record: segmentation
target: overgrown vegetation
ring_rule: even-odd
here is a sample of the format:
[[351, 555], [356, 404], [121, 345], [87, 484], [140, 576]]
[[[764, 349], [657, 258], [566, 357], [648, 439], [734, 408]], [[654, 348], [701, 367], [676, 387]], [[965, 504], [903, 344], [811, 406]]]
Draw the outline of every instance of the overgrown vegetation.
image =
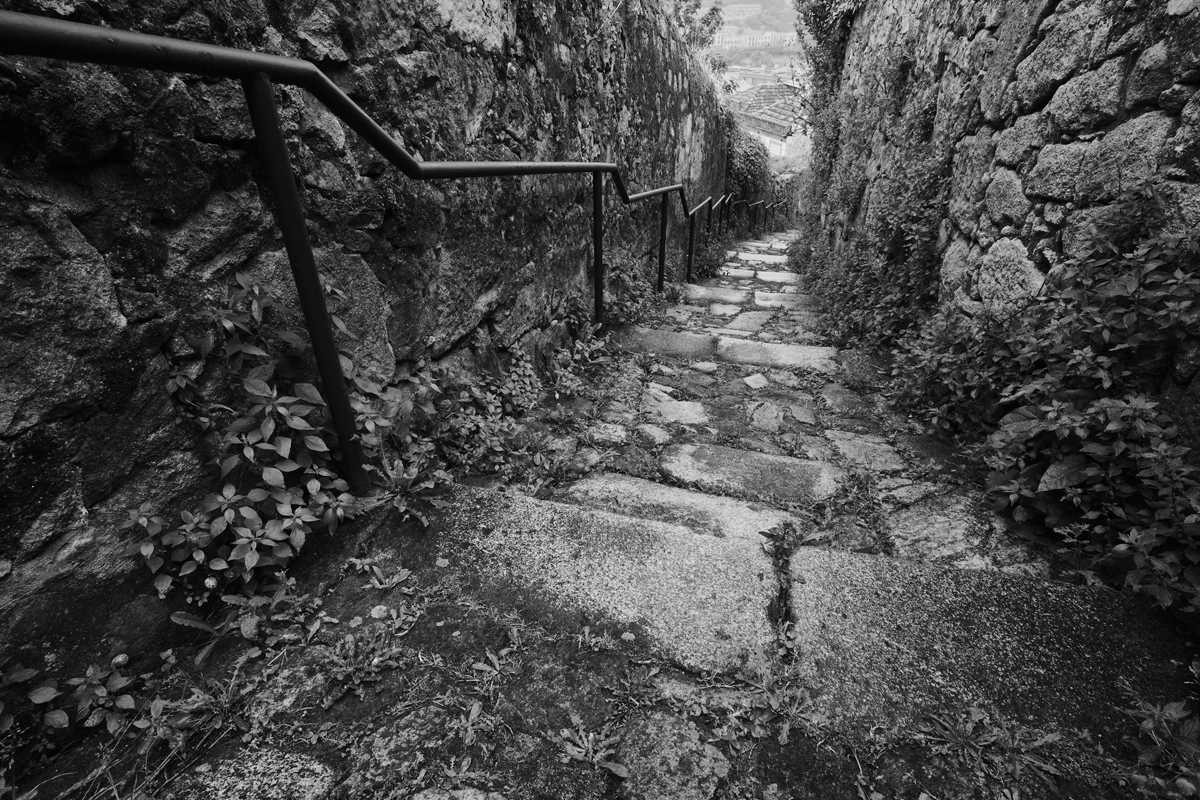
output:
[[838, 313], [827, 316], [828, 333], [839, 343], [864, 343], [885, 348], [894, 345], [926, 318], [936, 304], [940, 261], [936, 247], [943, 185], [939, 161], [932, 159], [897, 160], [895, 174], [877, 179], [872, 199], [863, 198], [867, 187], [842, 174], [834, 177], [826, 192], [830, 208], [848, 209], [843, 214], [854, 218], [865, 201], [873, 208], [864, 231], [841, 243], [825, 232], [812, 235], [802, 253], [798, 247], [791, 252], [793, 267], [804, 274], [806, 284]]
[[1175, 424], [1156, 397], [1177, 345], [1200, 320], [1200, 275], [1196, 275], [1197, 244], [1172, 224], [1159, 182], [1153, 180], [1121, 196], [1115, 222], [1098, 231], [1086, 251], [1056, 268], [1038, 297], [1002, 316], [992, 313], [970, 317], [954, 311], [937, 316], [900, 344], [895, 373], [906, 398], [939, 430], [982, 443], [981, 451], [991, 469], [988, 486], [1016, 519], [1043, 522], [1074, 548], [1083, 569], [1094, 570], [1153, 595], [1162, 605], [1195, 606], [1200, 579], [1200, 488]]
[[769, 152], [763, 143], [745, 131], [736, 121], [730, 120], [726, 127], [729, 136], [727, 146], [729, 155], [726, 178], [726, 191], [731, 192], [740, 200], [761, 199], [770, 188], [771, 176]]

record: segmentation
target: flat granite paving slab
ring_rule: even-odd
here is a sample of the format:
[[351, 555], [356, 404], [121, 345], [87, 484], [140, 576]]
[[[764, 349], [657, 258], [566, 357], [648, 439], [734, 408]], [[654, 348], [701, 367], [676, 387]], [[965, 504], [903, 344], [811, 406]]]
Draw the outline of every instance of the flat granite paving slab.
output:
[[784, 284], [800, 284], [800, 275], [796, 273], [776, 271], [765, 271], [761, 270], [756, 272], [756, 277], [764, 282]]
[[720, 269], [720, 274], [729, 278], [742, 279], [751, 279], [755, 277], [756, 271], [752, 269], [748, 269], [735, 267], [729, 267], [727, 266]]
[[[757, 253], [739, 252], [736, 257], [742, 261], [752, 262], [773, 263], [778, 263], [780, 264], [788, 262], [788, 256], [763, 253]], [[765, 243], [763, 246], [768, 247]]]
[[716, 337], [708, 335], [667, 331], [637, 326], [628, 326], [614, 332], [613, 339], [621, 349], [634, 352], [649, 352], [689, 358], [711, 359], [716, 353]]
[[722, 337], [717, 340], [716, 353], [717, 358], [728, 362], [769, 366], [784, 368], [802, 368], [825, 374], [835, 373], [838, 367], [834, 357], [837, 352], [836, 348], [811, 345], [798, 345], [758, 342]]
[[729, 323], [728, 328], [740, 331], [756, 332], [762, 329], [771, 319], [775, 312], [765, 311], [749, 311], [741, 313], [733, 320]]
[[779, 589], [772, 562], [757, 541], [699, 536], [684, 527], [498, 492], [459, 486], [451, 489], [449, 507], [434, 517], [432, 534], [441, 538], [445, 552], [459, 564], [469, 565], [489, 590], [525, 603], [534, 602], [578, 625], [581, 616], [625, 628], [663, 656], [685, 669], [723, 672], [737, 669], [756, 654], [772, 652], [775, 636], [767, 610]]
[[770, 292], [754, 291], [754, 304], [760, 307], [773, 308], [787, 308], [791, 309], [800, 308], [811, 310], [815, 310], [815, 303], [809, 296], [802, 294], [779, 292]]
[[692, 284], [684, 284], [684, 297], [687, 301], [695, 303], [709, 303], [738, 304], [749, 303], [752, 299], [752, 294], [749, 290], [703, 286]]
[[1183, 698], [1189, 660], [1183, 633], [1138, 598], [1100, 588], [1053, 583], [982, 570], [962, 570], [814, 547], [800, 547], [791, 554], [791, 605], [801, 681], [812, 690], [815, 704], [838, 727], [865, 730], [873, 726], [912, 726], [928, 713], [994, 704], [1004, 715], [1038, 727], [1066, 726], [1114, 736], [1132, 730], [1130, 721], [1118, 709], [1130, 707], [1130, 696], [1120, 688], [1126, 679], [1137, 696], [1154, 701]]
[[602, 473], [589, 476], [570, 485], [555, 499], [574, 504], [638, 518], [651, 519], [683, 526], [699, 534], [725, 538], [747, 539], [759, 543], [763, 541], [762, 533], [793, 519], [787, 512], [762, 504], [695, 492], [664, 484], [614, 473]]
[[735, 449], [717, 445], [671, 445], [662, 451], [659, 460], [660, 471], [670, 479], [698, 487], [702, 490], [752, 500], [810, 503], [827, 499], [836, 493], [847, 475], [842, 469], [829, 463]]

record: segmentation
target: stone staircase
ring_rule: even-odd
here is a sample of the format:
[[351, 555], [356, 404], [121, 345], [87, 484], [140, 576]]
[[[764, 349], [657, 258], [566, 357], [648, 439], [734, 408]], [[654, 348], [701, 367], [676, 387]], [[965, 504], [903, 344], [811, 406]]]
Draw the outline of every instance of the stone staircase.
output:
[[888, 410], [879, 392], [881, 376], [868, 357], [823, 344], [812, 300], [801, 293], [784, 253], [790, 234], [738, 244], [718, 277], [683, 289], [684, 303], [670, 308], [655, 324], [613, 333], [624, 355], [611, 369], [610, 400], [583, 438], [610, 455], [609, 469], [585, 470], [606, 459], [582, 459], [581, 476], [546, 500], [479, 489], [460, 488], [446, 520], [449, 545], [469, 552], [481, 578], [585, 619], [606, 621], [632, 633], [658, 655], [696, 676], [771, 671], [789, 674], [811, 693], [813, 718], [853, 739], [971, 707], [986, 707], [1044, 730], [1117, 731], [1131, 696], [1158, 697], [1181, 691], [1187, 659], [1179, 633], [1141, 602], [1111, 591], [1055, 581], [1052, 552], [1021, 537], [985, 507], [978, 492], [954, 479], [960, 466], [912, 423]]
[[[300, 583], [323, 598], [322, 617], [292, 650], [261, 666], [248, 715], [314, 734], [299, 742], [278, 733], [213, 754], [164, 796], [183, 800], [381, 798], [428, 800], [864, 800], [1131, 796], [1122, 776], [1136, 725], [1120, 712], [1138, 698], [1158, 702], [1184, 698], [1191, 646], [1181, 632], [1136, 597], [1058, 580], [1053, 550], [1025, 537], [987, 509], [956, 456], [888, 408], [878, 367], [865, 355], [822, 342], [814, 306], [785, 265], [786, 235], [737, 245], [718, 278], [682, 289], [684, 299], [647, 325], [613, 332], [620, 348], [594, 392], [533, 413], [526, 429], [569, 478], [548, 489], [483, 477], [454, 488], [419, 532], [384, 513], [361, 523], [340, 554], [319, 559]], [[380, 656], [347, 666], [346, 643], [386, 643], [393, 670], [375, 675], [375, 694], [316, 710], [338, 680], [329, 664], [369, 677]], [[408, 576], [377, 589], [354, 571], [352, 555], [370, 558], [379, 576]]]

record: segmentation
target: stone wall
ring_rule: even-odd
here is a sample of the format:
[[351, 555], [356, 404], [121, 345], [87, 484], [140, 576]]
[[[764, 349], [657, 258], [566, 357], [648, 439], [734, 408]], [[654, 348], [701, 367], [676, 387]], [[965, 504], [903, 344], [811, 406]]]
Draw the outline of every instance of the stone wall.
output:
[[[269, 209], [240, 87], [237, 82], [0, 56], [0, 440], [0, 656], [19, 644], [89, 656], [119, 652], [164, 619], [143, 567], [122, 556], [121, 522], [140, 502], [175, 508], [214, 488], [218, 476], [194, 426], [178, 419], [164, 385], [175, 369], [203, 380], [217, 368], [200, 360], [195, 345], [238, 271], [247, 271], [289, 300], [290, 274]], [[247, 0], [235, 3], [162, 0], [0, 0], [1, 8], [312, 59], [408, 148], [426, 160], [600, 160], [621, 164], [631, 192], [681, 180], [699, 197], [722, 190], [726, 133], [713, 86], [675, 36], [654, 0], [559, 5], [545, 0]], [[403, 362], [534, 346], [589, 288], [591, 182], [590, 175], [427, 183], [409, 182], [302, 91], [282, 87], [277, 92], [321, 271], [350, 298], [345, 311], [361, 367], [378, 378], [389, 378]], [[657, 236], [657, 202], [626, 211], [608, 189], [609, 252], [645, 253]]]
[[[808, 233], [835, 253], [864, 235], [878, 218], [890, 212], [890, 185], [898, 176], [927, 185], [943, 216], [936, 246], [940, 263], [939, 299], [974, 314], [1038, 291], [1047, 272], [1064, 258], [1078, 253], [1091, 226], [1111, 214], [1115, 195], [1156, 171], [1166, 177], [1181, 222], [1194, 229], [1200, 214], [1200, 1], [1182, 0], [867, 0], [849, 22], [843, 53], [834, 47], [836, 70], [830, 81], [816, 192], [822, 213]], [[1196, 380], [1200, 339], [1183, 342], [1162, 391], [1170, 402], [1200, 394]], [[1177, 416], [1200, 435], [1190, 410]]]

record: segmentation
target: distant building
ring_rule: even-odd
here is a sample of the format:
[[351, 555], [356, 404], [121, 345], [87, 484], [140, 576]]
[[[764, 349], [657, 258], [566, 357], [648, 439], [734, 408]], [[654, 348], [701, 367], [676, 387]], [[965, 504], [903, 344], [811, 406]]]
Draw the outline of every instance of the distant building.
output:
[[727, 101], [744, 127], [767, 146], [770, 155], [786, 157], [807, 157], [811, 147], [802, 115], [802, 90], [797, 85], [780, 82], [759, 85], [730, 96]]
[[762, 13], [762, 8], [761, 4], [734, 4], [722, 6], [722, 10], [724, 19], [731, 20], [745, 19]]
[[796, 32], [756, 31], [749, 31], [724, 27], [716, 32], [711, 47], [715, 49], [758, 49], [774, 47], [789, 47], [797, 44], [798, 36]]

